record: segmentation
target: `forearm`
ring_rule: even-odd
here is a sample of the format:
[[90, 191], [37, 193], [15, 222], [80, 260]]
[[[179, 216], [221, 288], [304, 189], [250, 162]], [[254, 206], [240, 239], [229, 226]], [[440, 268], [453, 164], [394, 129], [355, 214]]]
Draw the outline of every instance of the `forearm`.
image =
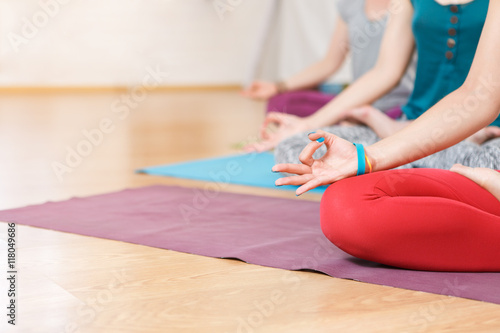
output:
[[399, 82], [401, 76], [388, 74], [384, 69], [375, 67], [351, 85], [333, 100], [315, 113], [305, 119], [309, 128], [317, 128], [332, 125], [338, 122], [344, 118], [347, 111], [357, 107], [372, 103], [392, 90]]
[[292, 91], [297, 90], [308, 89], [316, 87], [325, 81], [339, 69], [344, 59], [340, 59], [337, 61], [332, 61], [329, 59], [324, 59], [320, 61], [313, 64], [284, 82], [287, 89]]
[[491, 96], [495, 90], [498, 91], [498, 87], [480, 85], [476, 88], [462, 87], [447, 96], [417, 119], [397, 133], [366, 148], [369, 157], [374, 165], [374, 171], [390, 169], [419, 159], [449, 147], [463, 140], [495, 120], [498, 115], [498, 107]]

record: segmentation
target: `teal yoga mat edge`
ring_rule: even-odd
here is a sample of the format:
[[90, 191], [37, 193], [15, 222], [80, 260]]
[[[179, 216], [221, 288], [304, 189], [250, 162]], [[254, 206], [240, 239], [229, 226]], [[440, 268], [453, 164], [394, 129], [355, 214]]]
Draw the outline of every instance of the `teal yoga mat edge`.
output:
[[[175, 163], [141, 168], [135, 171], [136, 173], [145, 174], [156, 176], [160, 176], [195, 180], [200, 181], [216, 182], [216, 180], [204, 174], [199, 175], [192, 173], [186, 176], [186, 172], [178, 172], [176, 169], [183, 166], [192, 166], [198, 164], [207, 164], [217, 163], [219, 164], [228, 163], [232, 161], [238, 161], [253, 154], [234, 154], [217, 157], [214, 157]], [[248, 178], [238, 176], [236, 181], [223, 182], [223, 183], [248, 186], [290, 191], [295, 191], [299, 186], [282, 186], [278, 187], [274, 185], [274, 180], [279, 178], [279, 174], [272, 173], [271, 169], [274, 164], [274, 159], [271, 153], [265, 152], [254, 155], [257, 159], [256, 164], [261, 163], [263, 159], [270, 159], [271, 161], [270, 165], [265, 166], [270, 171], [262, 170], [265, 177], [270, 177], [274, 176], [273, 181], [263, 185], [262, 181], [252, 181], [252, 175]], [[327, 189], [326, 185], [312, 190], [309, 192], [322, 194]]]

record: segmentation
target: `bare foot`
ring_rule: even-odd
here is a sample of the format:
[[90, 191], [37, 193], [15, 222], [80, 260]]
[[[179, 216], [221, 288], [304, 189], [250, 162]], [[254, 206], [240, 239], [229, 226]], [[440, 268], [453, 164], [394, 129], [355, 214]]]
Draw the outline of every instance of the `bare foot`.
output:
[[455, 164], [449, 171], [455, 172], [464, 176], [470, 179], [485, 189], [489, 192], [499, 200], [500, 200], [500, 173], [492, 169], [486, 168], [473, 168], [464, 166], [460, 164]]
[[483, 144], [485, 142], [494, 138], [500, 137], [500, 128], [495, 126], [489, 126], [480, 130], [465, 140], [475, 143], [479, 145]]
[[396, 121], [389, 117], [379, 110], [371, 106], [367, 105], [362, 107], [351, 110], [348, 114], [348, 117], [356, 120], [370, 127], [380, 138], [384, 138], [389, 136], [395, 133], [403, 128], [409, 124], [409, 121]]

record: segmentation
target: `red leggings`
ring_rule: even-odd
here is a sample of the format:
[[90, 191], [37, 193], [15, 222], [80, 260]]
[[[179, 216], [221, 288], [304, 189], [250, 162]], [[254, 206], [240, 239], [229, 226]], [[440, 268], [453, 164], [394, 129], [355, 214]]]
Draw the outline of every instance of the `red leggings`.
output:
[[465, 177], [446, 170], [430, 169], [407, 169], [386, 171], [343, 180], [333, 184], [326, 191], [321, 202], [321, 223], [322, 229], [327, 238], [342, 250], [356, 257], [388, 265], [415, 270], [454, 271], [500, 272], [500, 203], [493, 195]]

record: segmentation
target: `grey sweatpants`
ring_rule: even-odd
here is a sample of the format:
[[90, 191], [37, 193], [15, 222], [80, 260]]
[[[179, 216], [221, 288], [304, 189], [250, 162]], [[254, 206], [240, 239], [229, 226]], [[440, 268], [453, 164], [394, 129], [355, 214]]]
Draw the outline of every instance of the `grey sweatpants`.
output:
[[[456, 163], [462, 164], [466, 166], [477, 167], [486, 167], [494, 169], [500, 169], [500, 137], [479, 145], [467, 141], [463, 141], [449, 148], [398, 168], [427, 168], [448, 169]], [[300, 133], [289, 138], [281, 142], [275, 149], [275, 157], [276, 163], [300, 163], [298, 159], [300, 153], [303, 149], [310, 141], [306, 133]], [[334, 134], [348, 141], [353, 142], [360, 143], [365, 146], [370, 145], [381, 139], [369, 128], [365, 126], [333, 126], [320, 129]], [[313, 156], [315, 159], [320, 157], [326, 152], [326, 148], [323, 144]]]

